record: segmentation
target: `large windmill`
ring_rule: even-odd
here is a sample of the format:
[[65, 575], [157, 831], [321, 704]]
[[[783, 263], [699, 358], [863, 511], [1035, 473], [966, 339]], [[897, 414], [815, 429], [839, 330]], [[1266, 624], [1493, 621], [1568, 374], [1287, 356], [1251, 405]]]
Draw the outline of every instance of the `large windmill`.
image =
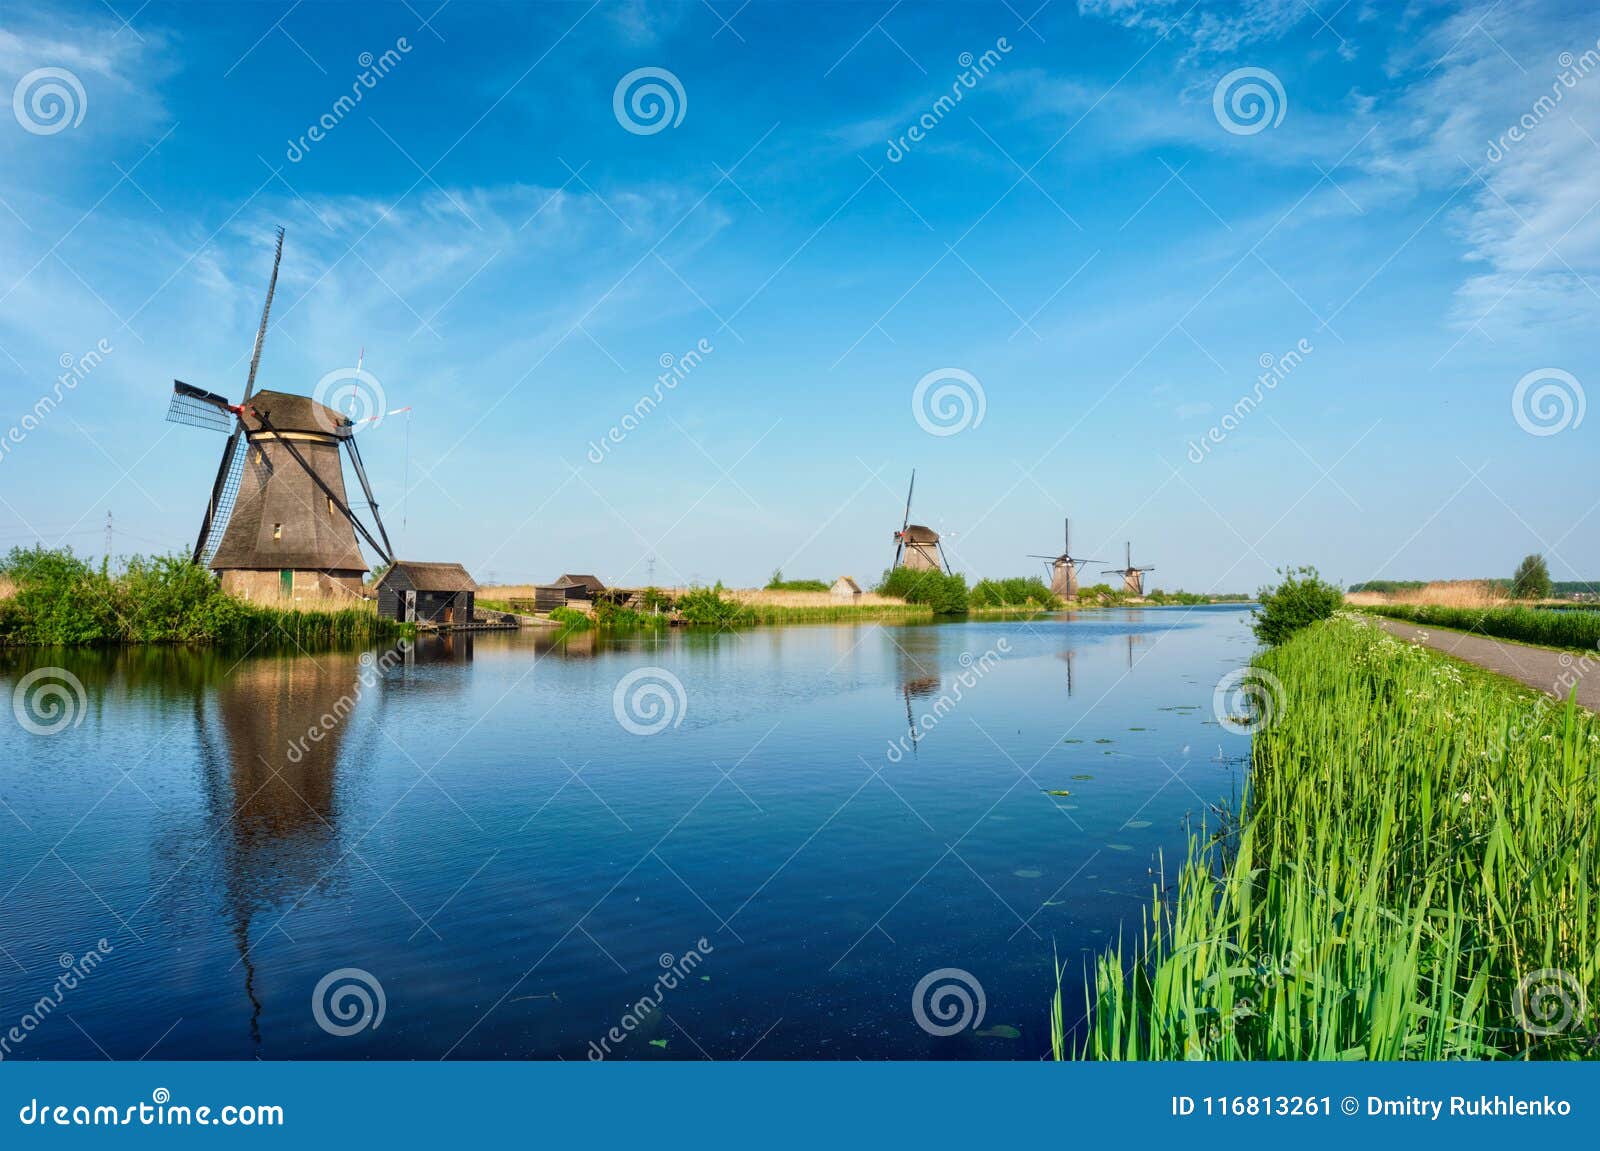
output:
[[1125, 569], [1114, 569], [1103, 572], [1102, 574], [1113, 574], [1122, 576], [1124, 581], [1124, 589], [1127, 593], [1136, 597], [1142, 597], [1144, 593], [1143, 586], [1143, 573], [1155, 570], [1154, 566], [1134, 567], [1131, 555], [1131, 542], [1127, 542], [1126, 547]]
[[950, 571], [949, 566], [942, 553], [939, 534], [934, 530], [923, 525], [910, 524], [909, 517], [916, 473], [913, 469], [903, 519], [902, 528], [894, 533], [896, 549], [893, 567], [897, 568], [902, 566], [913, 570]]
[[[359, 593], [363, 575], [369, 570], [356, 539], [357, 532], [385, 563], [393, 563], [392, 551], [353, 436], [357, 425], [349, 417], [305, 396], [254, 388], [282, 253], [283, 231], [279, 228], [272, 272], [241, 401], [234, 405], [224, 397], [176, 380], [166, 419], [229, 434], [194, 547], [193, 560], [220, 573], [223, 589], [252, 600]], [[376, 537], [351, 510], [343, 482], [341, 445], [347, 450], [376, 529]]]
[[1076, 599], [1079, 590], [1078, 569], [1084, 563], [1105, 561], [1084, 557], [1073, 557], [1070, 548], [1070, 519], [1064, 519], [1064, 544], [1062, 553], [1053, 556], [1033, 554], [1028, 557], [1046, 560], [1051, 573], [1050, 591], [1055, 595], [1064, 599]]

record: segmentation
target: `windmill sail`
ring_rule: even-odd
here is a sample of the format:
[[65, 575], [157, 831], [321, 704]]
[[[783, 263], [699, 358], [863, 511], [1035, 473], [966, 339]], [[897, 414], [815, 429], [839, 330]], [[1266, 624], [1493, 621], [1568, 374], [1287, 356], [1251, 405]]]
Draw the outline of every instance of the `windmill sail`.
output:
[[208, 566], [227, 527], [241, 483], [243, 470], [248, 451], [239, 449], [240, 432], [236, 431], [226, 445], [193, 558], [194, 562], [203, 567]]

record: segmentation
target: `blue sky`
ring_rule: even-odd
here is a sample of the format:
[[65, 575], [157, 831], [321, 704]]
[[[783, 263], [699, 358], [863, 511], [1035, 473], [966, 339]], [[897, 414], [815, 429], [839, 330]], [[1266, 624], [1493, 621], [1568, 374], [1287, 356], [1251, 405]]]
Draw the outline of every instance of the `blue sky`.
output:
[[[1252, 590], [1278, 565], [1312, 563], [1340, 579], [1504, 575], [1524, 552], [1545, 551], [1557, 578], [1600, 577], [1591, 426], [1570, 407], [1596, 379], [1595, 321], [1600, 312], [1600, 22], [1584, 4], [1088, 3], [528, 4], [112, 3], [8, 7], [0, 20], [0, 76], [15, 105], [0, 121], [0, 437], [0, 542], [61, 541], [98, 555], [106, 510], [114, 512], [118, 551], [186, 547], [198, 520], [221, 440], [162, 420], [173, 377], [238, 396], [264, 291], [274, 226], [287, 228], [286, 254], [258, 386], [304, 392], [364, 354], [385, 406], [414, 409], [364, 430], [361, 444], [402, 555], [464, 562], [481, 579], [536, 580], [579, 569], [624, 583], [701, 581], [758, 582], [779, 565], [791, 576], [875, 576], [890, 558], [909, 471], [918, 468], [915, 518], [943, 531], [953, 563], [975, 576], [1030, 572], [1071, 514], [1077, 546], [1116, 559], [1126, 538], [1166, 588]], [[710, 348], [604, 453], [592, 447], [656, 388], [663, 357]], [[640, 68], [667, 74], [668, 123], [634, 116], [619, 82]], [[41, 418], [27, 419], [62, 369], [103, 341], [111, 350]], [[46, 67], [70, 73], [65, 123], [28, 102]], [[919, 380], [970, 407], [914, 411]], [[1261, 363], [1297, 349], [1298, 363], [1264, 389]], [[1267, 101], [1235, 108], [1226, 97], [1242, 82]]]

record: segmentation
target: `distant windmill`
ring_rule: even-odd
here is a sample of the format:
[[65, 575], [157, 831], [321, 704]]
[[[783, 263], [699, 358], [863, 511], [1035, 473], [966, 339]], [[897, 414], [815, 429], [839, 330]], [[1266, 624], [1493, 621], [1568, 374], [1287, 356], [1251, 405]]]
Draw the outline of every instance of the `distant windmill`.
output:
[[949, 566], [942, 553], [939, 533], [927, 526], [911, 524], [909, 518], [916, 474], [913, 469], [907, 498], [902, 528], [894, 533], [896, 550], [893, 568], [903, 567], [914, 570], [949, 571]]
[[[343, 414], [306, 396], [254, 389], [283, 247], [283, 231], [279, 228], [274, 263], [241, 403], [176, 380], [166, 419], [229, 434], [193, 551], [193, 561], [219, 572], [225, 589], [249, 598], [290, 598], [299, 593], [359, 592], [367, 567], [356, 538], [357, 531], [384, 563], [393, 563], [392, 551], [354, 439], [356, 423]], [[376, 536], [357, 518], [346, 499], [340, 447], [346, 448], [376, 528]]]
[[1064, 599], [1076, 599], [1079, 589], [1078, 570], [1081, 565], [1091, 562], [1105, 562], [1097, 559], [1072, 556], [1070, 549], [1070, 519], [1064, 519], [1064, 545], [1062, 553], [1055, 556], [1031, 554], [1029, 558], [1037, 558], [1047, 561], [1051, 574], [1050, 591], [1055, 595]]
[[1103, 572], [1102, 574], [1114, 574], [1122, 576], [1124, 581], [1124, 589], [1128, 594], [1138, 597], [1144, 596], [1143, 583], [1143, 573], [1155, 570], [1154, 566], [1134, 567], [1131, 555], [1131, 541], [1126, 546], [1126, 556], [1124, 569], [1114, 569]]

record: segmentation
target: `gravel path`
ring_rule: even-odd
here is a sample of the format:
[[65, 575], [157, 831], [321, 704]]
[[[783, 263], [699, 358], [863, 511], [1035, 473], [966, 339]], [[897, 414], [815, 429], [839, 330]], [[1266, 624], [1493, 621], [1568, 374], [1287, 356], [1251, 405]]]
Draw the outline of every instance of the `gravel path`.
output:
[[1424, 627], [1376, 616], [1382, 629], [1399, 638], [1414, 641], [1520, 682], [1563, 701], [1575, 681], [1577, 704], [1591, 711], [1600, 711], [1600, 675], [1585, 672], [1600, 673], [1600, 661], [1578, 653], [1567, 653], [1436, 627]]

